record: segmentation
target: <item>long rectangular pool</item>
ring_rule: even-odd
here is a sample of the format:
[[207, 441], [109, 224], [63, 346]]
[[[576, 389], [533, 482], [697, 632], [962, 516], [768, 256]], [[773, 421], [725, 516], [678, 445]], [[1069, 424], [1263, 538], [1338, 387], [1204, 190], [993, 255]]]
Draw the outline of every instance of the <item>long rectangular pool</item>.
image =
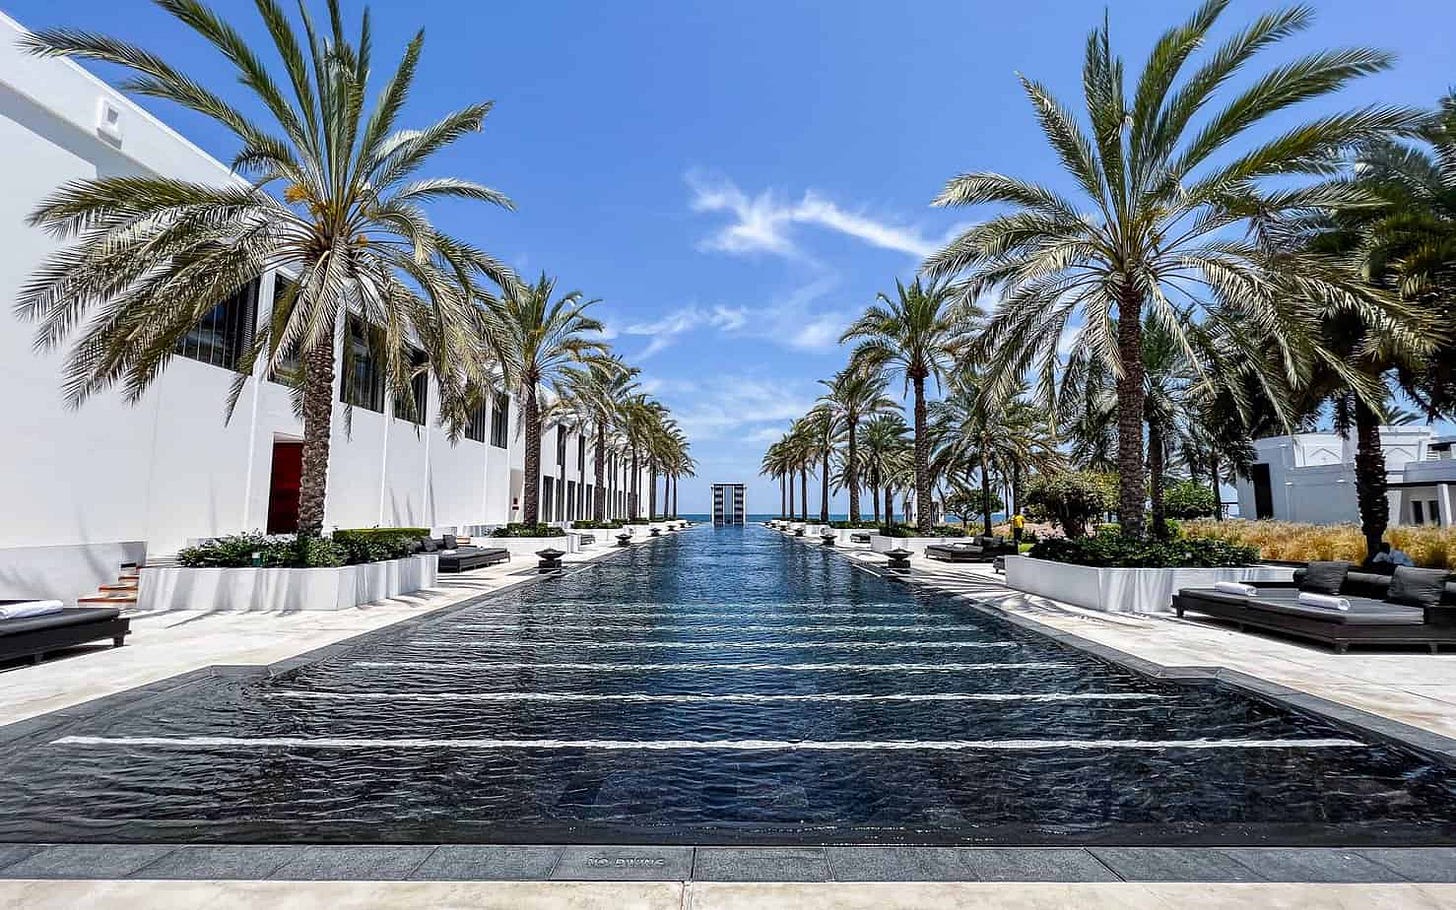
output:
[[1230, 689], [1149, 679], [1000, 620], [961, 601], [909, 592], [819, 549], [752, 527], [696, 530], [653, 542], [579, 571], [369, 635], [296, 669], [270, 676], [218, 676], [157, 690], [117, 711], [69, 713], [8, 747], [0, 789], [0, 839], [11, 841], [317, 842], [1127, 844], [1421, 844], [1449, 842], [1456, 833], [1456, 772], [1419, 753]]

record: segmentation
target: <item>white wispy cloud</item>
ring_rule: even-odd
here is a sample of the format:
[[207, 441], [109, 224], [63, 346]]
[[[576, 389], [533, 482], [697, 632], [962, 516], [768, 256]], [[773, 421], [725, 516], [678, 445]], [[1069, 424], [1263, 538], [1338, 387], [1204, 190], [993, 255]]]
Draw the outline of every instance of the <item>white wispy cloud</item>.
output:
[[768, 189], [752, 197], [729, 179], [692, 171], [685, 177], [692, 194], [690, 205], [694, 212], [731, 214], [733, 220], [700, 242], [701, 249], [734, 254], [768, 253], [788, 257], [802, 256], [791, 235], [795, 226], [812, 226], [846, 235], [876, 247], [905, 253], [922, 260], [937, 248], [938, 241], [926, 237], [917, 229], [874, 218], [862, 213], [846, 209], [812, 190], [806, 190], [800, 200], [782, 199]]
[[687, 306], [669, 312], [653, 320], [630, 324], [620, 330], [623, 335], [647, 337], [647, 346], [635, 356], [638, 361], [648, 358], [672, 345], [680, 336], [701, 328], [712, 328], [724, 331], [733, 331], [743, 327], [748, 319], [747, 311], [743, 308], [720, 306], [711, 307]]
[[803, 415], [813, 405], [812, 383], [798, 380], [767, 379], [751, 375], [722, 375], [698, 384], [691, 393], [666, 396], [677, 420], [694, 444], [716, 441], [738, 444], [750, 442], [757, 447], [771, 437], [766, 432], [782, 433], [787, 422]]

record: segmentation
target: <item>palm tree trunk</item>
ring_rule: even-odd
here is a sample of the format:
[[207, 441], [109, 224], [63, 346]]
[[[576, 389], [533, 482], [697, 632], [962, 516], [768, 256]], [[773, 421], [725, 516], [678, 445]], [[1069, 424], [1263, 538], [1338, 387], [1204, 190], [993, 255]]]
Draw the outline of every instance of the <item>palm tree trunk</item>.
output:
[[880, 523], [880, 504], [879, 495], [880, 483], [877, 471], [872, 471], [869, 484], [869, 492], [872, 505], [873, 521], [877, 527]]
[[640, 506], [640, 470], [639, 453], [637, 448], [634, 444], [631, 448], [631, 467], [632, 475], [629, 486], [631, 501], [629, 510], [635, 518], [635, 513]]
[[1387, 496], [1386, 464], [1379, 432], [1380, 417], [1357, 395], [1354, 409], [1357, 434], [1357, 446], [1355, 465], [1357, 501], [1361, 518], [1361, 526], [1367, 549], [1367, 560], [1378, 552], [1389, 523], [1389, 502]]
[[885, 526], [894, 526], [893, 501], [893, 489], [890, 483], [886, 482], [883, 489], [884, 501], [884, 522]]
[[1160, 538], [1165, 538], [1170, 534], [1167, 526], [1164, 500], [1165, 444], [1162, 428], [1155, 421], [1148, 421], [1148, 465], [1151, 478], [1151, 521], [1153, 534]]
[[303, 427], [302, 463], [300, 477], [298, 516], [298, 532], [300, 536], [318, 536], [322, 531], [325, 515], [333, 404], [333, 385], [335, 370], [334, 334], [331, 329], [321, 333], [320, 341], [304, 356]]
[[807, 464], [800, 465], [800, 508], [803, 520], [807, 523], [808, 519], [807, 479], [808, 477]]
[[1214, 506], [1214, 518], [1219, 521], [1223, 520], [1223, 512], [1221, 499], [1220, 476], [1220, 462], [1218, 449], [1215, 447], [1210, 450], [1210, 462], [1209, 460]]
[[915, 495], [917, 511], [917, 528], [923, 532], [928, 532], [931, 526], [929, 505], [930, 499], [929, 441], [927, 432], [928, 414], [925, 396], [925, 376], [915, 375], [913, 379], [914, 401], [914, 451]]
[[522, 520], [526, 525], [539, 523], [539, 502], [541, 482], [540, 460], [541, 434], [541, 419], [536, 389], [534, 383], [524, 388], [523, 401], [525, 436], [524, 480], [522, 496], [523, 504]]
[[992, 535], [992, 511], [990, 499], [991, 493], [991, 485], [987, 461], [983, 450], [979, 460], [979, 464], [982, 498], [983, 533], [988, 537]]
[[677, 518], [679, 514], [678, 509], [678, 501], [679, 481], [678, 477], [675, 473], [672, 477], [672, 502], [671, 506], [670, 517]]
[[595, 486], [593, 509], [593, 520], [600, 522], [606, 520], [605, 456], [605, 423], [598, 421], [597, 426], [594, 460]]
[[656, 485], [658, 474], [657, 465], [655, 460], [649, 459], [648, 465], [650, 485], [649, 498], [649, 505], [647, 517], [650, 519], [656, 514], [657, 508], [657, 489]]
[[1118, 422], [1119, 518], [1123, 534], [1139, 537], [1145, 533], [1144, 509], [1147, 497], [1143, 435], [1145, 388], [1145, 373], [1142, 348], [1141, 298], [1137, 290], [1128, 288], [1123, 290], [1119, 303], [1118, 326], [1119, 355], [1122, 371], [1117, 381]]
[[860, 504], [858, 476], [857, 421], [851, 419], [847, 424], [847, 440], [846, 471], [849, 491], [848, 518], [850, 522], [858, 523], [860, 519]]
[[795, 516], [795, 496], [792, 482], [790, 482], [788, 489], [788, 502], [787, 517], [791, 519]]
[[781, 490], [781, 517], [788, 518], [787, 493], [788, 487], [791, 482], [791, 478], [786, 474], [779, 475]]
[[822, 523], [829, 523], [830, 454], [829, 441], [826, 433], [825, 445], [822, 458], [821, 493], [821, 511], [820, 519]]

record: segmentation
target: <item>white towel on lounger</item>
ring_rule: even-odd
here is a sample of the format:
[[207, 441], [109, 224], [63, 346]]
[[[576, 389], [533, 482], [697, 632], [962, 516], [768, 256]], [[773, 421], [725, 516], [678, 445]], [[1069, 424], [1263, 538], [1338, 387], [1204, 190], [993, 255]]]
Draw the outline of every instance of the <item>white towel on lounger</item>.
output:
[[1300, 604], [1319, 608], [1343, 611], [1348, 612], [1351, 607], [1350, 601], [1346, 598], [1310, 592], [1299, 592], [1297, 599]]
[[1214, 588], [1217, 592], [1238, 596], [1254, 596], [1259, 592], [1255, 586], [1239, 582], [1227, 581], [1219, 581], [1215, 583]]
[[65, 608], [60, 600], [44, 600], [42, 601], [31, 601], [5, 605], [0, 605], [0, 620], [22, 618], [54, 614], [60, 612]]

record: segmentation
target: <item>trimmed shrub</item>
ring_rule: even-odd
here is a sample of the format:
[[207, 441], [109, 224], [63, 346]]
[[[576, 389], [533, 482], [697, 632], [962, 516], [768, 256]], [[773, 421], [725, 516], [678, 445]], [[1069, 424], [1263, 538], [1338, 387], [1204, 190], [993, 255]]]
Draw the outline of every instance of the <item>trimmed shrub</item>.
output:
[[299, 539], [292, 535], [271, 536], [255, 532], [217, 538], [182, 550], [178, 554], [178, 563], [185, 567], [210, 568], [246, 568], [255, 566], [254, 554], [257, 554], [257, 568], [301, 568], [334, 567], [345, 565], [347, 561], [346, 549], [329, 539], [314, 537]]
[[510, 523], [491, 532], [491, 536], [495, 538], [523, 538], [546, 537], [559, 537], [566, 536], [566, 531], [561, 528], [542, 523], [533, 524], [515, 523]]
[[852, 530], [863, 529], [875, 529], [879, 527], [874, 521], [853, 521], [842, 520], [829, 522], [829, 527], [837, 529], [848, 529]]
[[1185, 479], [1171, 482], [1165, 486], [1163, 500], [1165, 514], [1171, 519], [1187, 520], [1214, 517], [1217, 506], [1212, 489], [1204, 484]]
[[1260, 557], [1257, 549], [1210, 538], [1185, 538], [1165, 540], [1127, 536], [1118, 531], [1102, 531], [1090, 537], [1046, 539], [1033, 546], [1028, 554], [1034, 558], [1079, 565], [1113, 568], [1206, 568], [1246, 566], [1256, 563]]
[[372, 528], [339, 530], [334, 532], [332, 541], [343, 549], [347, 564], [357, 564], [405, 558], [415, 553], [422, 538], [429, 536], [429, 530], [422, 528]]
[[572, 523], [573, 530], [601, 530], [614, 529], [621, 526], [621, 522], [609, 521], [583, 520], [574, 520]]
[[1066, 471], [1051, 476], [1039, 475], [1028, 481], [1025, 498], [1025, 510], [1028, 517], [1035, 521], [1050, 521], [1060, 528], [1067, 537], [1080, 537], [1084, 535], [1088, 524], [1113, 509], [1116, 502], [1116, 484], [1114, 476], [1095, 473]]

